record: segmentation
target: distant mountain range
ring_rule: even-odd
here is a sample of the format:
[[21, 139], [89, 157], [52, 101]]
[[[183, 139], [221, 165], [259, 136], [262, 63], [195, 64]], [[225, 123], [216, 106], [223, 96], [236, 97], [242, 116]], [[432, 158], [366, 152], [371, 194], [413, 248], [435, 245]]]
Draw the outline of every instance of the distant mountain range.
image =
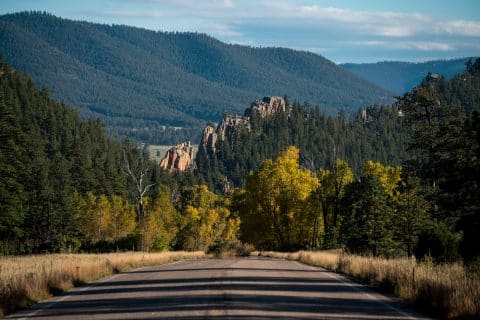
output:
[[[352, 72], [385, 89], [393, 92], [397, 94], [402, 94], [410, 90], [424, 79], [429, 72], [434, 73], [438, 73], [442, 75], [447, 79], [464, 72], [466, 68], [466, 62], [471, 58], [460, 58], [462, 59], [443, 60], [439, 60], [417, 63], [389, 61], [374, 63], [364, 63], [356, 64], [352, 63], [342, 64], [340, 66]], [[472, 58], [473, 62], [476, 59]]]
[[[106, 25], [62, 19], [49, 14], [36, 12], [25, 12], [0, 16], [0, 52], [13, 67], [29, 73], [37, 84], [48, 87], [56, 98], [62, 99], [78, 108], [84, 117], [103, 117], [111, 130], [121, 135], [129, 133], [146, 142], [166, 143], [153, 133], [155, 129], [159, 136], [164, 134], [162, 125], [195, 128], [208, 121], [219, 122], [223, 113], [240, 113], [253, 100], [268, 95], [288, 95], [290, 100], [297, 99], [319, 105], [326, 112], [335, 113], [340, 110], [349, 111], [375, 103], [388, 103], [392, 101], [393, 93], [369, 82], [319, 55], [307, 52], [281, 48], [254, 48], [247, 46], [225, 44], [204, 34], [159, 32], [119, 25]], [[172, 135], [178, 134], [178, 130], [171, 130]]]

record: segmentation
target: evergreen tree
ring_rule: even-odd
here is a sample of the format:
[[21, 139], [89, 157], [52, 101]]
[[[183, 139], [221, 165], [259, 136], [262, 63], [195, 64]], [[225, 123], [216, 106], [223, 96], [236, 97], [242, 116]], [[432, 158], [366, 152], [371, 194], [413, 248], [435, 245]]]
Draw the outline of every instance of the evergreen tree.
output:
[[[0, 91], [0, 142], [0, 174], [0, 243], [1, 245], [0, 252], [9, 253], [15, 252], [15, 247], [20, 248], [19, 240], [23, 235], [24, 231], [22, 226], [27, 209], [26, 197], [28, 196], [22, 183], [27, 172], [27, 165], [25, 156], [26, 152], [24, 148], [25, 144], [25, 138], [22, 133], [12, 107], [6, 104], [3, 97], [3, 91]], [[4, 72], [4, 67], [1, 71]]]
[[367, 175], [347, 186], [345, 196], [342, 200], [342, 219], [341, 230], [342, 240], [346, 247], [350, 252], [375, 256], [391, 256], [395, 248], [393, 228], [393, 212], [388, 195], [377, 178], [371, 175]]

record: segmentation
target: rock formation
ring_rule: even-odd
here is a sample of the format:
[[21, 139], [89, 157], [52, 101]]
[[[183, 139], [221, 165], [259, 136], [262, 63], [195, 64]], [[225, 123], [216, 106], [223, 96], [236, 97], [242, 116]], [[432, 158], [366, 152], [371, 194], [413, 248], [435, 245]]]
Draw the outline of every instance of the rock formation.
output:
[[226, 139], [232, 141], [236, 135], [238, 130], [242, 127], [249, 132], [251, 130], [251, 126], [249, 117], [240, 116], [236, 115], [230, 116], [232, 115], [225, 115], [222, 121], [217, 128], [217, 133], [220, 140], [223, 141]]
[[197, 154], [197, 159], [200, 159], [200, 161], [206, 160], [210, 158], [216, 151], [216, 144], [218, 136], [213, 125], [209, 124], [205, 128], [203, 132], [201, 140]]
[[263, 118], [277, 114], [279, 112], [291, 112], [291, 107], [286, 105], [286, 103], [284, 99], [280, 97], [276, 96], [272, 96], [270, 97], [266, 97], [257, 100], [252, 103], [250, 109], [246, 109], [246, 115], [251, 115], [252, 112], [257, 111], [261, 116]]
[[177, 170], [180, 171], [185, 171], [191, 168], [194, 163], [193, 159], [193, 155], [194, 149], [190, 142], [185, 142], [175, 146], [168, 150], [164, 157], [160, 163], [160, 167], [166, 170], [173, 171]]
[[232, 143], [241, 130], [251, 131], [251, 126], [250, 117], [254, 112], [258, 112], [262, 118], [270, 117], [280, 112], [286, 112], [290, 113], [292, 107], [287, 105], [284, 99], [276, 96], [272, 96], [256, 100], [251, 105], [245, 112], [245, 116], [233, 115], [225, 115], [222, 120], [216, 128], [209, 123], [204, 130], [196, 158], [197, 168], [201, 170], [204, 169], [207, 162], [214, 157], [218, 149], [218, 142], [227, 140]]

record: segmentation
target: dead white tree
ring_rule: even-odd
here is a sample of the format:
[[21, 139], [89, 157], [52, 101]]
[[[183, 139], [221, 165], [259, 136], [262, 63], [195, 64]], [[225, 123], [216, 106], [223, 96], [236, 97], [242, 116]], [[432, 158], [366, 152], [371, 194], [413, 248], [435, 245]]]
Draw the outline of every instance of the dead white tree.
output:
[[317, 175], [317, 171], [313, 155], [310, 155], [306, 153], [302, 153], [300, 156], [301, 163], [304, 167], [306, 169], [310, 171], [313, 176], [315, 176]]
[[[138, 224], [141, 228], [144, 226], [145, 214], [143, 198], [150, 188], [152, 188], [155, 184], [148, 184], [148, 174], [152, 168], [152, 163], [144, 153], [145, 152], [140, 152], [139, 158], [134, 160], [128, 158], [126, 153], [124, 149], [123, 153], [124, 157], [124, 170], [127, 175], [132, 182], [134, 186], [134, 196], [137, 208], [138, 218]], [[140, 249], [144, 251], [144, 237], [143, 232], [140, 232]]]

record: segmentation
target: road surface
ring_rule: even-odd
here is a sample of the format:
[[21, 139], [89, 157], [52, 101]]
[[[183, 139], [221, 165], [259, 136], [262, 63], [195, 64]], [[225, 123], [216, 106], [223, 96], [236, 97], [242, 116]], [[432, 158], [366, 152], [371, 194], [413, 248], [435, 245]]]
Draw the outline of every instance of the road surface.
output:
[[60, 296], [38, 304], [31, 308], [10, 316], [10, 319], [271, 319], [424, 319], [391, 299], [352, 282], [339, 275], [320, 268], [304, 265], [299, 262], [252, 257], [247, 258], [186, 260], [161, 266], [142, 268], [119, 274], [84, 287], [74, 289]]

